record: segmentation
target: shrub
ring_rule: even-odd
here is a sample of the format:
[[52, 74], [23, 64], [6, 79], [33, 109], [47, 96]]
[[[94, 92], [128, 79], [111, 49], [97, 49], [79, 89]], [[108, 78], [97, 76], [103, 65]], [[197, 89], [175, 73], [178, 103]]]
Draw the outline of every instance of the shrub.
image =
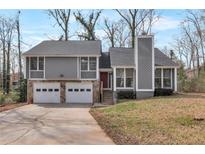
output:
[[11, 103], [13, 103], [13, 101], [11, 97], [5, 97], [4, 103], [6, 104]]
[[0, 95], [0, 105], [2, 105], [5, 101], [5, 96], [4, 95]]
[[201, 71], [198, 78], [196, 77], [192, 79], [186, 80], [185, 85], [183, 89], [184, 92], [205, 92], [205, 72], [203, 71]]
[[19, 95], [19, 102], [26, 102], [27, 96], [27, 81], [25, 78], [20, 84], [21, 84], [21, 87], [20, 85], [18, 89]]
[[117, 98], [120, 99], [136, 99], [136, 92], [132, 91], [119, 91], [117, 94]]
[[168, 96], [173, 94], [173, 90], [172, 89], [168, 89], [159, 88], [155, 89], [154, 96]]
[[20, 97], [18, 92], [15, 91], [11, 93], [9, 97], [13, 102], [19, 102]]

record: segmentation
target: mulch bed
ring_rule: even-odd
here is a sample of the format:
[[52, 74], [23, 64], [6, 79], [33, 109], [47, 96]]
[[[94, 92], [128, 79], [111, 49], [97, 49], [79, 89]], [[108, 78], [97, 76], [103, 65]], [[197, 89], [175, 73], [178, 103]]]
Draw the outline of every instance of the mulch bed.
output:
[[8, 103], [10, 104], [6, 104], [0, 105], [0, 112], [1, 112], [12, 109], [23, 106], [29, 104], [27, 103]]

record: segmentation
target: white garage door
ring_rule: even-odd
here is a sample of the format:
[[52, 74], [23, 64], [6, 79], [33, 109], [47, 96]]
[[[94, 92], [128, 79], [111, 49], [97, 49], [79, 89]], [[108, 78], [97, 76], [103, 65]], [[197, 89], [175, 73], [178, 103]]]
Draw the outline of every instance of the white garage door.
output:
[[33, 102], [36, 103], [60, 103], [60, 83], [55, 83], [56, 82], [52, 83], [34, 83], [33, 90]]
[[66, 83], [66, 102], [69, 103], [92, 103], [93, 101], [93, 92], [92, 83]]

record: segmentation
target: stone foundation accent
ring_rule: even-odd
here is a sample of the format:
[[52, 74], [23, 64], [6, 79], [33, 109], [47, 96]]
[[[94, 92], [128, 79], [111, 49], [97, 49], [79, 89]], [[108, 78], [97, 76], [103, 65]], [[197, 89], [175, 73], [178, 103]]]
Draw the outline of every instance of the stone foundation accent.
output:
[[64, 82], [60, 82], [60, 101], [61, 103], [65, 103], [66, 101], [66, 97], [65, 99], [66, 95], [65, 97], [66, 87], [66, 83]]
[[28, 80], [27, 83], [27, 102], [29, 103], [33, 103], [33, 82]]
[[99, 103], [100, 101], [100, 82], [98, 81], [93, 81], [93, 103]]
[[48, 82], [46, 83], [53, 82], [59, 82], [60, 84], [60, 101], [61, 103], [65, 103], [66, 95], [65, 96], [66, 90], [65, 91], [66, 85], [66, 83], [71, 82], [92, 82], [93, 84], [93, 103], [100, 102], [100, 82], [98, 81], [82, 80], [84, 81], [68, 80], [28, 80], [27, 83], [27, 102], [29, 103], [33, 103], [33, 83], [42, 82], [40, 83]]

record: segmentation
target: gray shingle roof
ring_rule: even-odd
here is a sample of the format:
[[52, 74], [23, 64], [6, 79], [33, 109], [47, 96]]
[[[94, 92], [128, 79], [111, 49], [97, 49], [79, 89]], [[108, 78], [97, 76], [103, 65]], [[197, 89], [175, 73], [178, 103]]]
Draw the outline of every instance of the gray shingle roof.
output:
[[158, 66], [178, 66], [178, 64], [173, 61], [166, 55], [157, 48], [155, 48], [154, 52], [155, 50], [155, 65]]
[[111, 68], [110, 60], [110, 56], [109, 52], [102, 52], [102, 53], [99, 59], [99, 68]]
[[[110, 54], [111, 66], [135, 66], [134, 61], [134, 49], [132, 48], [110, 48]], [[155, 66], [178, 66], [178, 64], [173, 61], [167, 56], [163, 53], [157, 48], [154, 49], [155, 55]]]
[[70, 56], [74, 55], [78, 56], [83, 55], [100, 55], [101, 53], [101, 41], [82, 41], [78, 40], [60, 41], [54, 41], [50, 40], [48, 41], [44, 41], [34, 47], [28, 51], [22, 54], [25, 56], [34, 55], [55, 55], [60, 56], [60, 55], [64, 56], [65, 55]]
[[110, 53], [111, 66], [135, 66], [134, 59], [134, 52], [133, 48], [111, 48], [109, 49]]

